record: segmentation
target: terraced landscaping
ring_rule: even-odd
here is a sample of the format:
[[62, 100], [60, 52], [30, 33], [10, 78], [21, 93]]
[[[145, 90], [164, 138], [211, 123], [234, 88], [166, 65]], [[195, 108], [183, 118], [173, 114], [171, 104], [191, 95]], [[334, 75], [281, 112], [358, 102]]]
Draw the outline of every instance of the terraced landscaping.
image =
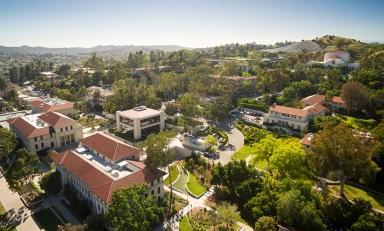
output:
[[206, 192], [206, 188], [202, 185], [200, 183], [196, 177], [196, 176], [190, 173], [189, 174], [189, 178], [187, 183], [186, 186], [189, 192], [195, 197], [199, 197], [205, 193]]
[[173, 165], [171, 166], [170, 167], [170, 173], [166, 179], [164, 180], [164, 184], [168, 186], [172, 183], [170, 182], [174, 182], [177, 178], [179, 176], [179, 172], [177, 168], [177, 165]]

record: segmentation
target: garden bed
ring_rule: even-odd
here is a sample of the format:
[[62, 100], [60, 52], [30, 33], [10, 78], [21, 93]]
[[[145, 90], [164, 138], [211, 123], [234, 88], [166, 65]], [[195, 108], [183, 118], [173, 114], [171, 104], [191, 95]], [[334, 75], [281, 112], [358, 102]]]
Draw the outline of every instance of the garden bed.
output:
[[170, 166], [170, 172], [167, 178], [163, 181], [165, 185], [169, 186], [172, 183], [176, 181], [176, 180], [179, 176], [180, 175], [178, 170], [177, 165], [174, 165]]
[[57, 231], [59, 225], [63, 225], [63, 224], [60, 220], [53, 212], [50, 208], [47, 208], [42, 210], [32, 215], [33, 218], [37, 223], [41, 229], [45, 229], [47, 231]]
[[32, 182], [30, 182], [26, 184], [21, 186], [18, 190], [18, 192], [20, 195], [21, 199], [26, 206], [29, 207], [33, 206], [42, 201], [43, 194], [42, 193]]
[[201, 197], [206, 191], [206, 188], [202, 185], [200, 183], [197, 179], [195, 175], [191, 173], [188, 172], [188, 178], [189, 176], [186, 186], [187, 191], [194, 197], [197, 198]]

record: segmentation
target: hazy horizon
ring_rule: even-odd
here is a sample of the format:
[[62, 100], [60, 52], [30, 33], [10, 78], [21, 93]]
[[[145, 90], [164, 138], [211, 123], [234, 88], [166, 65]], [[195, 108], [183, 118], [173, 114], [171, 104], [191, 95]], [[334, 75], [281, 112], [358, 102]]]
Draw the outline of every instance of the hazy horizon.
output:
[[223, 0], [173, 1], [169, 0], [161, 1], [146, 0], [140, 1], [129, 1], [115, 0], [111, 1], [95, 0], [77, 1], [73, 0], [63, 1], [55, 1], [41, 0], [33, 1], [21, 0], [17, 1], [5, 0], [0, 2], [0, 45], [7, 46], [38, 46], [52, 48], [89, 47], [110, 45], [121, 46], [132, 45], [136, 46], [167, 45], [173, 45], [194, 48], [208, 47], [234, 43], [242, 44], [246, 43], [271, 44], [284, 41], [298, 41], [311, 39], [329, 34], [338, 36], [351, 38], [365, 42], [384, 42], [384, 28], [382, 24], [384, 20], [384, 1], [376, 0], [368, 1], [348, 0], [332, 1], [328, 0], [307, 2], [303, 0], [287, 1], [278, 0], [266, 1], [255, 1], [245, 0], [233, 1]]

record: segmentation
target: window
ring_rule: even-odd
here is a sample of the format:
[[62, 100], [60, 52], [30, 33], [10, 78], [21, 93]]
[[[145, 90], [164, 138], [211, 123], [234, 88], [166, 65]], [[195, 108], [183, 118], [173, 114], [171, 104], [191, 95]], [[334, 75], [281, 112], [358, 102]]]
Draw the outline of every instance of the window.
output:
[[75, 142], [75, 138], [74, 134], [71, 134], [71, 143], [74, 143]]
[[154, 195], [154, 190], [152, 190], [151, 193], [151, 195]]
[[54, 142], [51, 142], [51, 147], [54, 147]]
[[60, 128], [60, 131], [63, 132], [63, 128]]
[[66, 131], [68, 131], [68, 127], [65, 127]]
[[44, 143], [41, 143], [41, 147], [44, 148]]
[[73, 130], [73, 126], [71, 124], [70, 129]]
[[35, 144], [35, 148], [37, 151], [38, 147], [38, 144]]
[[160, 185], [158, 188], [158, 194], [160, 194]]
[[37, 141], [37, 137], [34, 137], [34, 141]]

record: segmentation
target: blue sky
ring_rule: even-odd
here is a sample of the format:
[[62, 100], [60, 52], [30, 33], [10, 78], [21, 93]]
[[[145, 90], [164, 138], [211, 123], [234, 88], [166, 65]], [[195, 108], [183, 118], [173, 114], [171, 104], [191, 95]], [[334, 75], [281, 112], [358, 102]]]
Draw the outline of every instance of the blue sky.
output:
[[202, 47], [218, 45], [229, 43], [242, 43], [253, 42], [269, 44], [279, 41], [297, 41], [303, 39], [309, 39], [327, 34], [331, 34], [348, 37], [370, 42], [375, 41], [384, 42], [384, 0], [306, 0], [194, 0], [138, 0], [134, 1], [130, 0], [0, 0], [0, 45], [15, 46], [23, 45], [57, 47], [65, 47], [78, 46], [89, 47], [97, 45], [159, 45], [172, 44], [190, 47]]

